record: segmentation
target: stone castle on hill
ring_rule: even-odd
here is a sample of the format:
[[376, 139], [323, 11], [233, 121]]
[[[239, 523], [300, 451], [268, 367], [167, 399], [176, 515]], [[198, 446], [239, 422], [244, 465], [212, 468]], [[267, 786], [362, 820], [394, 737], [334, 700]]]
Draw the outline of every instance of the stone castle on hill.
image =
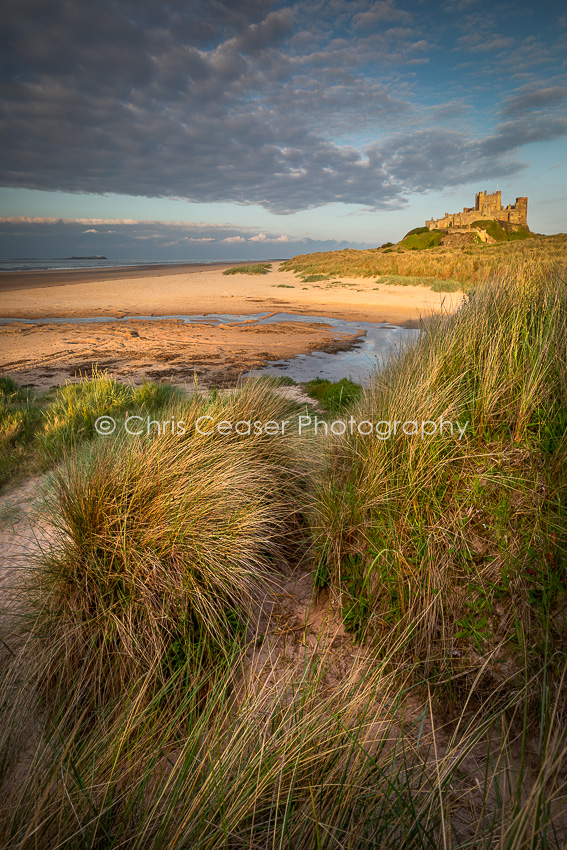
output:
[[501, 202], [501, 190], [490, 194], [482, 191], [475, 195], [475, 206], [470, 208], [464, 208], [463, 212], [451, 214], [445, 213], [444, 217], [439, 219], [432, 219], [425, 222], [429, 230], [438, 229], [442, 230], [450, 228], [469, 227], [474, 221], [485, 220], [495, 220], [502, 223], [521, 225], [528, 230], [527, 219], [527, 197], [517, 197], [515, 204], [510, 204], [503, 209]]

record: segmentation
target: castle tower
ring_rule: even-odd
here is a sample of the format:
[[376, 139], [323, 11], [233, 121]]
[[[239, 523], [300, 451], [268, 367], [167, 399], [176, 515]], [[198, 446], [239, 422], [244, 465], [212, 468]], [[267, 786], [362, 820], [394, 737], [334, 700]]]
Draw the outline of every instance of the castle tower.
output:
[[501, 202], [501, 190], [491, 193], [484, 191], [477, 193], [475, 197], [475, 209], [481, 213], [486, 213], [487, 215], [491, 213], [498, 212], [502, 209]]
[[528, 197], [517, 197], [515, 204], [515, 208], [517, 215], [517, 223], [522, 225], [527, 228], [527, 207]]

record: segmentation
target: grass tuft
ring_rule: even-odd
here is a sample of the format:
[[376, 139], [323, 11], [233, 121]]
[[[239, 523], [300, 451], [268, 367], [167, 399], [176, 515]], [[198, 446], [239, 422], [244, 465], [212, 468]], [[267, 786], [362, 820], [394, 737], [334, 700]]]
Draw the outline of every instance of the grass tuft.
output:
[[95, 422], [99, 416], [113, 416], [138, 413], [157, 415], [161, 409], [181, 398], [185, 394], [168, 384], [144, 383], [136, 387], [119, 383], [114, 377], [94, 369], [91, 377], [53, 389], [42, 395], [21, 388], [9, 377], [0, 378], [0, 449], [0, 485], [13, 481], [19, 473], [45, 471], [85, 441], [96, 439]]
[[22, 389], [12, 378], [2, 376], [0, 380], [0, 486], [6, 483], [17, 475], [20, 470], [31, 466], [30, 459], [31, 448], [37, 431], [41, 424], [41, 413], [36, 402], [35, 396], [31, 391]]
[[310, 396], [315, 399], [330, 413], [345, 410], [361, 397], [363, 391], [361, 386], [348, 379], [344, 378], [339, 381], [334, 382], [324, 379], [317, 378], [305, 384], [305, 389]]
[[39, 560], [32, 589], [35, 601], [32, 633], [46, 654], [42, 677], [49, 694], [62, 688], [81, 693], [82, 705], [102, 706], [141, 675], [161, 686], [178, 667], [192, 669], [197, 662], [212, 665], [236, 633], [244, 630], [254, 599], [266, 584], [271, 563], [286, 552], [286, 532], [295, 522], [300, 487], [297, 459], [300, 442], [263, 434], [222, 434], [214, 429], [215, 422], [259, 419], [260, 411], [278, 420], [288, 418], [295, 406], [274, 393], [268, 382], [249, 383], [232, 395], [209, 400], [196, 396], [163, 416], [163, 428], [135, 438], [121, 432], [116, 438], [99, 439], [68, 458], [52, 476], [47, 502], [48, 519], [58, 532], [50, 550]]
[[259, 263], [257, 264], [252, 264], [236, 266], [223, 271], [222, 275], [247, 274], [254, 275], [267, 274], [272, 268], [272, 263]]

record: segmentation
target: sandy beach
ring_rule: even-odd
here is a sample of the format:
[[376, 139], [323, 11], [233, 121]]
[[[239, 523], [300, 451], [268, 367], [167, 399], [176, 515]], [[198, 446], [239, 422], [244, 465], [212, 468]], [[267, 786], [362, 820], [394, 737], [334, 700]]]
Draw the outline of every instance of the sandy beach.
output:
[[[406, 327], [416, 327], [421, 317], [440, 310], [455, 310], [463, 297], [458, 293], [436, 293], [425, 287], [380, 285], [379, 279], [344, 278], [340, 280], [305, 283], [292, 272], [279, 272], [280, 263], [274, 263], [267, 275], [222, 275], [229, 265], [199, 266], [186, 265], [139, 269], [27, 272], [7, 273], [0, 278], [0, 317], [15, 319], [69, 318], [69, 322], [54, 325], [17, 322], [0, 326], [0, 373], [9, 374], [26, 386], [45, 387], [91, 373], [93, 364], [113, 374], [136, 381], [145, 378], [182, 384], [196, 380], [207, 385], [232, 383], [241, 373], [271, 361], [317, 350], [334, 351], [353, 346], [360, 334], [340, 334], [329, 324], [287, 321], [263, 326], [255, 322], [255, 314], [286, 313], [344, 319], [356, 322], [385, 322]], [[245, 317], [237, 324], [184, 323], [170, 316], [211, 314]], [[84, 317], [108, 317], [109, 321], [83, 324], [72, 320]]]

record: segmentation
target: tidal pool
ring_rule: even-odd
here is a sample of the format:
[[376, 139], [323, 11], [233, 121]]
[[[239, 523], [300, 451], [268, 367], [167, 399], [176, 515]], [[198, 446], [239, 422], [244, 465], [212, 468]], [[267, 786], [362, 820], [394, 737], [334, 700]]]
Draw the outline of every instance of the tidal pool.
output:
[[305, 382], [318, 378], [333, 381], [347, 378], [357, 383], [366, 384], [375, 372], [387, 362], [393, 350], [418, 337], [421, 332], [416, 329], [408, 329], [385, 323], [379, 323], [348, 321], [322, 316], [301, 316], [293, 314], [278, 314], [262, 320], [263, 324], [285, 321], [319, 322], [331, 325], [339, 332], [354, 334], [359, 332], [364, 335], [350, 350], [331, 353], [316, 351], [309, 354], [301, 354], [289, 359], [272, 362], [262, 369], [249, 372], [249, 376], [271, 375], [278, 376], [287, 376], [297, 382]]

